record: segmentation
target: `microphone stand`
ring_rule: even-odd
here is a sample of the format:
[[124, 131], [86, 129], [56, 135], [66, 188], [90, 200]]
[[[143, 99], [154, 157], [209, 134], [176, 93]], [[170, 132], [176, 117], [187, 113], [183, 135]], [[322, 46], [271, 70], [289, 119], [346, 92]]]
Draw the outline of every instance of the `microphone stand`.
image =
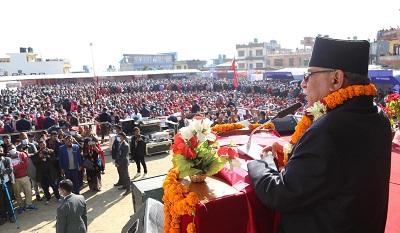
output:
[[258, 144], [254, 143], [251, 142], [251, 139], [254, 133], [276, 118], [282, 118], [293, 112], [301, 107], [302, 105], [301, 103], [297, 103], [279, 112], [271, 119], [262, 124], [254, 129], [251, 133], [249, 137], [249, 139], [247, 143], [243, 145], [238, 147], [238, 150], [239, 154], [243, 154], [248, 156], [254, 159], [260, 159], [259, 155], [262, 153], [263, 147], [259, 146]]

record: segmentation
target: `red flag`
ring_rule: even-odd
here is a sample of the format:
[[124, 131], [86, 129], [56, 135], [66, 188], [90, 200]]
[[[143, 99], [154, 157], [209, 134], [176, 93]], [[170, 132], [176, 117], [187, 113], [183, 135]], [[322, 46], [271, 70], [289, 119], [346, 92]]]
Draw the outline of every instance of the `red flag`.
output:
[[236, 68], [235, 61], [236, 63], [235, 57], [230, 68], [230, 70], [233, 70], [234, 72], [234, 79], [233, 83], [236, 88], [238, 87], [238, 84], [236, 74]]

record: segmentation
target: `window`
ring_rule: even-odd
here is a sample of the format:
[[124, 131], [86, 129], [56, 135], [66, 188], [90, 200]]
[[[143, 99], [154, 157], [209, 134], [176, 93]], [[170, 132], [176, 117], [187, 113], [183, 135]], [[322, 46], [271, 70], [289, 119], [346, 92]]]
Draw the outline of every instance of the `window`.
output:
[[308, 59], [304, 59], [303, 62], [303, 66], [307, 67], [309, 62], [309, 60]]
[[299, 66], [302, 66], [302, 58], [299, 58], [298, 62]]
[[283, 59], [275, 59], [274, 62], [274, 66], [283, 66]]
[[294, 66], [294, 58], [289, 58], [289, 66], [292, 67]]
[[249, 51], [249, 56], [252, 57], [253, 56], [253, 52], [252, 54], [253, 51]]
[[256, 68], [263, 68], [263, 63], [256, 63]]
[[240, 57], [244, 57], [245, 55], [245, 51], [238, 51], [238, 56]]
[[256, 50], [256, 56], [263, 56], [263, 50]]
[[176, 66], [176, 69], [182, 69], [181, 66]]
[[249, 69], [253, 69], [253, 64], [249, 64]]
[[239, 69], [245, 69], [245, 64], [243, 63], [239, 63], [238, 66]]

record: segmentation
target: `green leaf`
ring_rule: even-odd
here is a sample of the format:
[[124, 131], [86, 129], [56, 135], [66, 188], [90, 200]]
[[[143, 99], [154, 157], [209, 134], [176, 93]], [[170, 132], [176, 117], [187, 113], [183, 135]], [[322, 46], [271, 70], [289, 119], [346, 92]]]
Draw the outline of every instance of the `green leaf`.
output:
[[176, 163], [180, 172], [187, 170], [188, 170], [194, 166], [194, 164], [192, 160], [188, 160], [182, 155], [176, 155], [172, 160], [172, 162]]
[[198, 169], [194, 168], [191, 168], [191, 169], [183, 171], [180, 172], [179, 178], [183, 178], [187, 176], [197, 174], [201, 174], [202, 171]]
[[224, 158], [218, 158], [214, 160], [210, 166], [206, 174], [207, 176], [211, 176], [219, 172], [225, 165], [228, 160]]

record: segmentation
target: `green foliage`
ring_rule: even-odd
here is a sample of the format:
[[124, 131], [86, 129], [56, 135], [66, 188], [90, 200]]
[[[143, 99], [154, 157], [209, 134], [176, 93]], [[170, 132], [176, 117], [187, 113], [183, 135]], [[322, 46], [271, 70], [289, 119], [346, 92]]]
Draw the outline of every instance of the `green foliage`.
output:
[[228, 160], [225, 158], [218, 157], [217, 153], [212, 146], [219, 147], [218, 141], [211, 146], [207, 141], [200, 143], [195, 150], [197, 154], [197, 157], [193, 159], [186, 159], [184, 155], [178, 155], [173, 158], [172, 162], [176, 164], [180, 173], [179, 177], [181, 178], [185, 177], [189, 175], [196, 175], [205, 174], [209, 176], [213, 175], [219, 172], [225, 165]]

